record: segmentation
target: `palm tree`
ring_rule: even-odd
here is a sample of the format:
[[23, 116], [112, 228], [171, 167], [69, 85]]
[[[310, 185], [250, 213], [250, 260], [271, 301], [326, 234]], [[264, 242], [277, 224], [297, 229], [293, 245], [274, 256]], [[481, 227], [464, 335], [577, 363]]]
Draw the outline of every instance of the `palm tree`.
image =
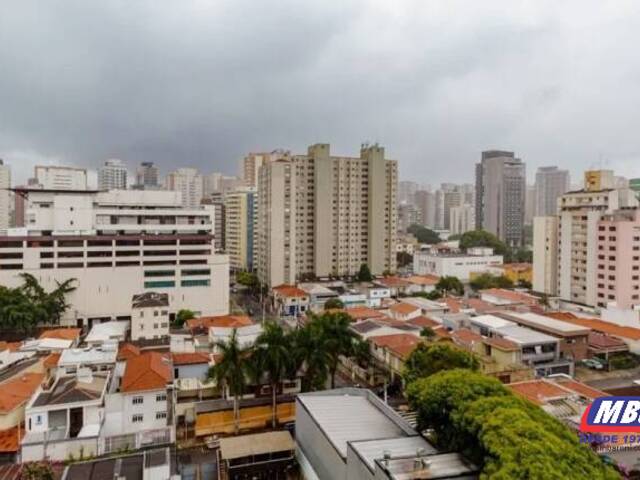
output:
[[247, 379], [251, 374], [250, 356], [252, 347], [243, 347], [239, 344], [237, 336], [237, 330], [233, 329], [232, 333], [228, 341], [218, 341], [214, 344], [221, 356], [221, 360], [209, 369], [209, 378], [214, 379], [217, 384], [227, 388], [233, 396], [234, 402], [234, 426], [236, 435], [239, 431], [239, 418], [240, 398], [247, 383]]
[[264, 372], [268, 377], [271, 389], [272, 397], [272, 426], [275, 430], [277, 421], [277, 389], [278, 385], [292, 369], [291, 344], [291, 340], [280, 325], [274, 322], [269, 322], [264, 325], [264, 330], [257, 339], [253, 356], [258, 372]]
[[317, 325], [313, 320], [306, 325], [295, 330], [292, 335], [292, 356], [294, 363], [293, 371], [303, 370], [302, 385], [302, 391], [311, 391], [323, 388], [328, 374], [328, 365], [329, 359], [327, 354], [323, 347], [323, 337]]
[[350, 356], [353, 354], [356, 337], [355, 333], [349, 328], [351, 323], [351, 317], [347, 314], [343, 312], [336, 312], [334, 313], [327, 313], [315, 318], [312, 322], [317, 322], [321, 340], [321, 348], [325, 352], [328, 359], [328, 368], [331, 380], [331, 389], [335, 388], [335, 380], [340, 360], [340, 356]]
[[66, 300], [67, 295], [76, 290], [77, 287], [73, 285], [76, 281], [74, 278], [68, 279], [63, 282], [56, 281], [57, 287], [52, 291], [47, 293], [34, 276], [28, 273], [21, 273], [20, 275], [24, 282], [21, 288], [26, 295], [35, 305], [39, 314], [36, 323], [47, 323], [58, 324], [63, 314], [70, 306]]

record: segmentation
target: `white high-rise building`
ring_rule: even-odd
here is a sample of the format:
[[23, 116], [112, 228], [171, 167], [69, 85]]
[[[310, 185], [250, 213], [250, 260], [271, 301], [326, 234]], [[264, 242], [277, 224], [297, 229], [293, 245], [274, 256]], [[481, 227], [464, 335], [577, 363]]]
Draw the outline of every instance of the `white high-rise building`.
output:
[[125, 190], [127, 187], [127, 168], [124, 162], [119, 159], [110, 159], [104, 162], [106, 163], [98, 170], [98, 190]]
[[180, 168], [175, 171], [168, 174], [165, 179], [165, 183], [166, 189], [180, 192], [183, 206], [189, 208], [199, 206], [203, 197], [203, 176], [194, 168]]
[[561, 170], [554, 166], [549, 167], [539, 167], [536, 173], [535, 192], [535, 205], [534, 216], [553, 216], [557, 214], [558, 206], [558, 199], [570, 189], [570, 175], [568, 170]]
[[451, 235], [460, 235], [475, 229], [475, 206], [470, 204], [463, 205], [450, 208], [450, 223], [449, 230]]
[[291, 157], [290, 152], [282, 149], [276, 149], [271, 152], [253, 153], [249, 153], [242, 161], [241, 169], [242, 173], [242, 179], [245, 186], [252, 187], [256, 187], [258, 183], [259, 168], [266, 164], [279, 159], [287, 159]]
[[558, 270], [557, 266], [558, 258], [558, 221], [556, 216], [539, 216], [534, 218], [533, 223], [533, 276], [532, 287], [534, 291], [554, 296], [558, 294]]
[[44, 189], [55, 190], [87, 190], [87, 171], [83, 168], [64, 166], [35, 166], [34, 171], [34, 176], [38, 185]]
[[359, 157], [346, 157], [330, 156], [329, 144], [317, 144], [309, 147], [307, 155], [294, 155], [288, 160], [277, 160], [260, 168], [258, 191], [258, 204], [257, 271], [261, 281], [273, 286], [285, 283], [295, 283], [299, 278], [355, 275], [363, 264], [367, 264], [374, 275], [396, 270], [397, 182], [397, 161], [384, 159], [384, 148], [377, 145], [363, 145]]
[[203, 198], [210, 198], [212, 194], [220, 192], [220, 184], [223, 176], [220, 172], [216, 172], [203, 176]]
[[158, 169], [153, 162], [142, 162], [136, 170], [136, 179], [135, 183], [132, 187], [133, 189], [146, 190], [157, 190], [162, 188], [159, 182], [159, 174]]
[[9, 189], [11, 188], [11, 170], [9, 166], [4, 164], [3, 160], [0, 158], [0, 230], [8, 229], [10, 225], [11, 205], [11, 193]]
[[136, 190], [86, 191], [58, 191], [25, 188], [21, 193], [28, 197], [25, 228], [9, 230], [9, 235], [0, 236], [1, 251], [9, 254], [0, 259], [0, 284], [13, 287], [23, 284], [19, 273], [32, 273], [47, 292], [53, 290], [58, 283], [74, 278], [77, 289], [67, 296], [70, 306], [62, 320], [63, 325], [84, 325], [108, 319], [131, 319], [132, 311], [131, 299], [135, 295], [152, 291], [169, 294], [171, 317], [181, 309], [190, 309], [200, 315], [222, 315], [228, 313], [228, 256], [214, 253], [214, 209], [208, 206], [185, 208], [180, 205], [180, 193], [173, 191]]

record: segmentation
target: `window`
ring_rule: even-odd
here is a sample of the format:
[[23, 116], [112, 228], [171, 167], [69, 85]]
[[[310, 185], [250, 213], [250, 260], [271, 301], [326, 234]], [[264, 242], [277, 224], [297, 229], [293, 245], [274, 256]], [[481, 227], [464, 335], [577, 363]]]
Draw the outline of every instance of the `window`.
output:
[[143, 421], [143, 414], [134, 414], [132, 417], [132, 423], [139, 423]]
[[156, 420], [165, 419], [167, 418], [167, 413], [166, 411], [164, 412], [156, 412]]
[[144, 288], [171, 288], [175, 287], [175, 282], [173, 281], [147, 281], [145, 282], [144, 283]]
[[132, 400], [132, 404], [136, 405], [139, 404], [143, 404], [144, 398], [141, 396], [134, 396]]
[[158, 402], [162, 401], [166, 401], [167, 397], [166, 394], [162, 393], [164, 394], [158, 394], [156, 397], [156, 401]]
[[184, 287], [207, 286], [210, 286], [210, 280], [208, 279], [204, 279], [202, 280], [182, 280], [181, 282], [181, 286]]

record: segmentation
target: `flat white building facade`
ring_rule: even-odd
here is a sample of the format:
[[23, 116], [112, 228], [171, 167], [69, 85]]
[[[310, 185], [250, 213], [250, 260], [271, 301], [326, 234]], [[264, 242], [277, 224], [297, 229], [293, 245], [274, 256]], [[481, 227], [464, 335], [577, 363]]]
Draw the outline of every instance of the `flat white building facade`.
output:
[[123, 161], [118, 159], [108, 159], [98, 172], [98, 186], [99, 190], [109, 190], [118, 189], [123, 190], [127, 188], [127, 168]]
[[34, 171], [34, 175], [37, 182], [43, 189], [60, 190], [87, 190], [87, 173], [86, 169], [73, 167], [61, 166], [35, 166]]
[[165, 179], [165, 186], [167, 190], [180, 192], [182, 205], [186, 207], [192, 208], [200, 205], [203, 195], [204, 180], [202, 175], [195, 168], [181, 168], [168, 174]]
[[415, 253], [413, 262], [414, 274], [421, 275], [454, 276], [463, 282], [468, 282], [472, 273], [490, 271], [491, 267], [503, 264], [503, 255], [494, 255], [492, 249], [481, 248], [479, 249], [470, 249], [466, 254], [462, 253], [442, 254], [423, 251]]

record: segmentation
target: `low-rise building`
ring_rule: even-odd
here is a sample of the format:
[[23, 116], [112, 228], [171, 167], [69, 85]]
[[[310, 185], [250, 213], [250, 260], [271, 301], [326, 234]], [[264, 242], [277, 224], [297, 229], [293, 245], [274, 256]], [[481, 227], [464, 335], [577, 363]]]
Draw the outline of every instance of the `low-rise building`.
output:
[[99, 323], [95, 323], [83, 341], [90, 346], [99, 346], [105, 343], [115, 342], [117, 343], [125, 341], [130, 325], [130, 321], [108, 321], [110, 322]]
[[533, 280], [533, 267], [531, 263], [510, 263], [491, 267], [486, 272], [499, 276], [503, 276], [509, 279], [516, 285], [521, 282], [525, 282], [531, 284]]
[[390, 297], [397, 297], [406, 294], [408, 288], [410, 284], [406, 279], [395, 276], [387, 276], [380, 279], [374, 281], [374, 284], [385, 288], [389, 289], [390, 293]]
[[422, 293], [429, 293], [435, 290], [440, 278], [434, 275], [414, 275], [404, 279], [409, 282], [410, 286], [406, 290], [407, 294]]
[[496, 288], [484, 290], [480, 290], [480, 298], [484, 301], [498, 307], [517, 307], [521, 306], [531, 308], [539, 305], [539, 299], [536, 297], [527, 293], [511, 290]]
[[315, 312], [322, 311], [327, 300], [337, 298], [340, 294], [318, 283], [299, 283], [297, 287], [306, 292], [309, 298], [309, 305], [311, 310]]
[[421, 275], [434, 275], [439, 277], [448, 276], [455, 276], [463, 282], [469, 282], [472, 273], [477, 272], [481, 273], [490, 271], [490, 269], [503, 264], [503, 256], [494, 254], [492, 249], [488, 248], [471, 248], [465, 253], [451, 252], [447, 253], [443, 252], [423, 251], [414, 253], [413, 268], [414, 274]]
[[83, 369], [88, 369], [93, 372], [108, 372], [113, 369], [117, 360], [118, 348], [117, 343], [105, 343], [99, 347], [79, 348], [68, 349], [61, 352], [57, 362], [57, 376], [71, 376], [76, 375]]
[[379, 362], [384, 365], [386, 369], [390, 374], [392, 382], [401, 376], [403, 372], [405, 363], [409, 356], [424, 340], [417, 335], [403, 332], [386, 335], [371, 336], [370, 340], [372, 356]]
[[169, 295], [165, 293], [149, 292], [134, 295], [132, 299], [132, 319], [131, 338], [135, 341], [143, 339], [155, 339], [168, 337], [170, 325], [169, 312]]
[[305, 313], [309, 308], [310, 300], [307, 292], [293, 285], [280, 285], [272, 288], [272, 293], [273, 305], [276, 311], [281, 316], [285, 317], [289, 316], [296, 317]]
[[219, 353], [219, 349], [217, 345], [220, 343], [228, 343], [235, 331], [236, 338], [238, 343], [241, 348], [249, 347], [255, 344], [257, 339], [263, 331], [262, 325], [258, 324], [253, 324], [251, 325], [233, 328], [229, 327], [220, 327], [214, 326], [209, 328], [209, 340], [213, 353]]
[[420, 307], [408, 303], [400, 302], [393, 305], [389, 308], [389, 312], [392, 318], [399, 321], [405, 322], [422, 314]]

